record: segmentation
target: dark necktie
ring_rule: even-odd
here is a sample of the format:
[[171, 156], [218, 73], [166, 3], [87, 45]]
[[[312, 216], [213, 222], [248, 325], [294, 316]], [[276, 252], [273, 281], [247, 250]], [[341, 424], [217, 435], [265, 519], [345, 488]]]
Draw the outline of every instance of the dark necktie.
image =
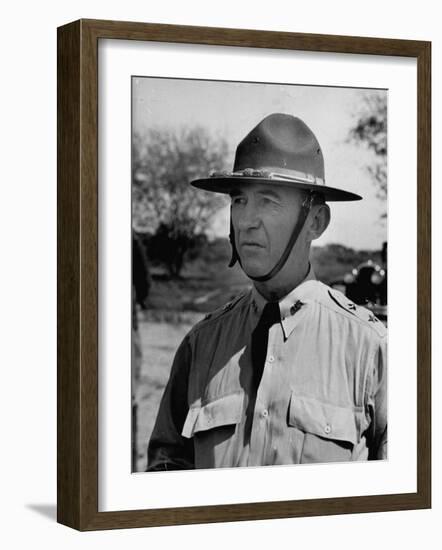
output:
[[268, 302], [263, 309], [260, 319], [252, 334], [252, 354], [253, 376], [254, 390], [257, 391], [261, 380], [267, 351], [269, 328], [280, 321], [280, 312], [278, 302]]

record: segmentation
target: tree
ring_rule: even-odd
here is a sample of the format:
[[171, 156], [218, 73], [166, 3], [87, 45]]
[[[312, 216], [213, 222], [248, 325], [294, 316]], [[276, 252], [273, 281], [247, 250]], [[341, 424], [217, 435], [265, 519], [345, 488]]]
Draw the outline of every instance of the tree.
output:
[[172, 276], [179, 276], [186, 254], [198, 241], [198, 237], [206, 232], [212, 222], [214, 214], [226, 203], [226, 199], [221, 195], [194, 189], [188, 182], [201, 177], [207, 177], [211, 170], [220, 170], [226, 163], [228, 149], [225, 140], [215, 139], [202, 127], [182, 128], [178, 132], [162, 129], [152, 129], [142, 135], [136, 134], [133, 141], [133, 216], [134, 228], [139, 231], [152, 233], [152, 251], [166, 266]]
[[350, 131], [349, 136], [349, 140], [366, 147], [373, 152], [374, 156], [373, 163], [367, 167], [367, 169], [377, 187], [377, 195], [380, 199], [385, 200], [387, 196], [387, 97], [385, 93], [380, 93], [373, 92], [364, 94], [362, 107], [357, 115], [357, 121], [354, 127]]

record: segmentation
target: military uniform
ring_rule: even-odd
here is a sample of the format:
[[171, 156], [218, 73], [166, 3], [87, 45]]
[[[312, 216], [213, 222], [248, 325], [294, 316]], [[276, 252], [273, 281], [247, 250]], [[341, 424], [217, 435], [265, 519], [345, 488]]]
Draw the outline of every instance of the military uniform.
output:
[[187, 334], [177, 351], [149, 446], [148, 470], [207, 468], [352, 461], [387, 458], [387, 416], [386, 329], [369, 311], [352, 303], [342, 294], [317, 281], [311, 271], [306, 280], [279, 302], [281, 321], [270, 328], [263, 373], [257, 392], [253, 390], [253, 368], [251, 358], [251, 336], [266, 302], [254, 288], [204, 319]]

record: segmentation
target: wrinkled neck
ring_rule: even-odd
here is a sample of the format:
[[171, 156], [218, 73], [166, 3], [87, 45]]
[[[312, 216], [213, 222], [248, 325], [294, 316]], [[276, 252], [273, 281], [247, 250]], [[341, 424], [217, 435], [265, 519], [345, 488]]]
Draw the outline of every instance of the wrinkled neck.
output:
[[268, 301], [275, 301], [279, 300], [291, 292], [295, 288], [301, 284], [308, 276], [310, 272], [310, 263], [307, 257], [307, 259], [288, 270], [283, 270], [271, 280], [263, 282], [254, 282], [254, 285], [259, 294]]

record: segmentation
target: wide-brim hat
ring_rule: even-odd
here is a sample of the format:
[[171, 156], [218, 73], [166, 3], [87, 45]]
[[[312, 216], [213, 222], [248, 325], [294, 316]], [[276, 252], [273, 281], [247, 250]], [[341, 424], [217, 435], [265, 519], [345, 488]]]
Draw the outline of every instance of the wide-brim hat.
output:
[[208, 178], [198, 179], [191, 182], [192, 186], [209, 191], [229, 194], [239, 185], [251, 183], [264, 183], [272, 185], [281, 185], [308, 191], [315, 191], [322, 194], [326, 201], [359, 201], [362, 197], [354, 193], [338, 188], [325, 185], [324, 162], [321, 148], [315, 136], [308, 126], [299, 118], [287, 114], [275, 113], [266, 117], [245, 137], [237, 147], [234, 164], [233, 171], [212, 172]]

